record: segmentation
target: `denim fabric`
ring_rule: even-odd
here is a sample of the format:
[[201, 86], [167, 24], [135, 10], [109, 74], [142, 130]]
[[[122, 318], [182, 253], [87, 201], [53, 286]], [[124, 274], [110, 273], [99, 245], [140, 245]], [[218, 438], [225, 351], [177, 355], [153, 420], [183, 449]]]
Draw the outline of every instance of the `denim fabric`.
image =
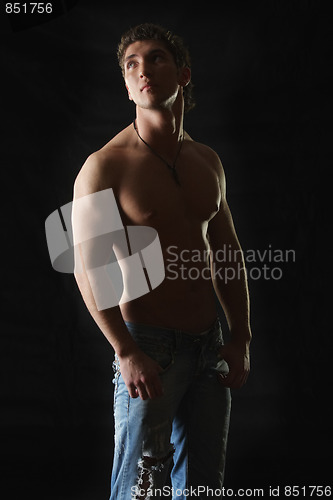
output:
[[[177, 330], [137, 324], [126, 322], [127, 328], [142, 350], [158, 362], [163, 369], [161, 376], [164, 392], [163, 396], [153, 400], [149, 399], [131, 398], [120, 373], [117, 355], [114, 362], [114, 398], [115, 442], [114, 459], [111, 483], [111, 500], [128, 500], [138, 498], [172, 498], [165, 494], [173, 491], [172, 499], [183, 500], [189, 497], [186, 487], [194, 489], [199, 486], [214, 489], [222, 489], [231, 403], [230, 390], [222, 386], [217, 379], [218, 372], [225, 374], [228, 370], [227, 364], [218, 358], [218, 349], [224, 343], [218, 319], [209, 330], [199, 335], [193, 335]], [[143, 490], [149, 482], [148, 494], [143, 495]], [[207, 498], [206, 493], [201, 493], [197, 498]], [[159, 493], [164, 490], [165, 497]]]

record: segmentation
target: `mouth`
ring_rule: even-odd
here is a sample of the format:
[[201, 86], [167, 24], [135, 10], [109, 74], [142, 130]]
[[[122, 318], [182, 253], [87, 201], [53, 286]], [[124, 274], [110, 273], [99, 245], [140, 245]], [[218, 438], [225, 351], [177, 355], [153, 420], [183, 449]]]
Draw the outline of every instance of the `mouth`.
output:
[[146, 91], [152, 90], [153, 89], [155, 85], [148, 83], [147, 84], [143, 86], [140, 90], [141, 92]]

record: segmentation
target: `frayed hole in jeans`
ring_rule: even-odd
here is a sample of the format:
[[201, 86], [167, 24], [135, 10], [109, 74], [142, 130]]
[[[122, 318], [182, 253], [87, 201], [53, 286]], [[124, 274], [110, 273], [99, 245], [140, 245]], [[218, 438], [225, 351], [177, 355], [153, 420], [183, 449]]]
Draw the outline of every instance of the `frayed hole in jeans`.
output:
[[161, 458], [157, 458], [149, 456], [144, 456], [139, 460], [138, 465], [139, 472], [138, 481], [133, 499], [136, 500], [143, 500], [148, 499], [154, 497], [152, 492], [153, 484], [153, 472], [161, 472], [172, 457], [174, 453], [174, 449], [172, 446], [172, 450], [165, 456]]

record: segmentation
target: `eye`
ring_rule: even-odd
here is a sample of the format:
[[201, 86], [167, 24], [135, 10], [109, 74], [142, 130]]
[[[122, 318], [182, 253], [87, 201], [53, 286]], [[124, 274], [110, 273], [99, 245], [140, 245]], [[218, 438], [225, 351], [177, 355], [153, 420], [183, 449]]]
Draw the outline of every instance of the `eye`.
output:
[[136, 63], [135, 61], [129, 61], [126, 66], [127, 69], [131, 69], [135, 67]]

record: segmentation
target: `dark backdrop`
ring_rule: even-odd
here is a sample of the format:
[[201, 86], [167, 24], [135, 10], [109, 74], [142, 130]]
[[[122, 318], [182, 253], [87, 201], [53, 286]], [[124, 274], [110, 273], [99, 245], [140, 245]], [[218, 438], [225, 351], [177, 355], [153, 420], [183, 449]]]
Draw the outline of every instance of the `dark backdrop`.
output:
[[[44, 232], [45, 219], [52, 211], [71, 200], [73, 181], [85, 159], [131, 121], [134, 109], [128, 100], [114, 52], [121, 34], [130, 26], [145, 21], [159, 22], [185, 38], [191, 52], [197, 107], [186, 116], [185, 127], [194, 139], [207, 144], [218, 152], [224, 165], [228, 186], [228, 199], [244, 251], [256, 251], [256, 263], [248, 262], [248, 269], [258, 268], [249, 280], [252, 303], [252, 373], [245, 388], [233, 392], [233, 409], [225, 483], [227, 488], [264, 488], [267, 498], [269, 487], [329, 485], [331, 423], [329, 415], [331, 389], [328, 365], [330, 354], [328, 320], [330, 308], [325, 301], [329, 248], [324, 221], [324, 172], [329, 160], [324, 151], [329, 135], [328, 34], [327, 14], [319, 1], [297, 1], [233, 2], [156, 5], [144, 2], [136, 4], [81, 0], [54, 3], [54, 16], [7, 16], [3, 1], [1, 14], [2, 88], [1, 118], [2, 222], [2, 259], [1, 396], [1, 471], [10, 494], [3, 498], [17, 499], [27, 495], [52, 500], [107, 500], [113, 447], [112, 392], [112, 349], [94, 324], [82, 302], [72, 275], [59, 274], [51, 268]], [[259, 263], [258, 252], [294, 250], [295, 258], [278, 264], [266, 255]]]

